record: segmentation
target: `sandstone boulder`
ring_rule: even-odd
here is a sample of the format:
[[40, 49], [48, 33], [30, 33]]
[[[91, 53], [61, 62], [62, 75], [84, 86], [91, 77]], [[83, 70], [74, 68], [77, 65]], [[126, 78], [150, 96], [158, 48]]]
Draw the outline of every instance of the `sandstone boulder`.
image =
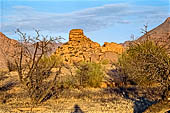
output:
[[122, 45], [112, 42], [111, 43], [105, 42], [104, 41], [104, 45], [102, 47], [102, 52], [110, 51], [114, 51], [116, 53], [121, 54], [123, 52], [124, 48], [123, 49]]

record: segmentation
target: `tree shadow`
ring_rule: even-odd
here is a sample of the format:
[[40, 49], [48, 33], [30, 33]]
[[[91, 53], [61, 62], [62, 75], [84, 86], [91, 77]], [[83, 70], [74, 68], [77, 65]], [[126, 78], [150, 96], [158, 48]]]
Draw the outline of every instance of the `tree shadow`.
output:
[[140, 113], [144, 112], [147, 108], [153, 104], [157, 103], [159, 101], [151, 101], [144, 97], [140, 97], [134, 101], [134, 113]]
[[0, 87], [0, 91], [6, 91], [11, 89], [16, 85], [18, 84], [15, 82], [9, 81], [11, 82], [9, 82], [4, 85]]
[[74, 112], [70, 112], [73, 113], [84, 113], [81, 109], [76, 103], [74, 106]]
[[105, 90], [109, 91], [111, 93], [115, 93], [122, 96], [123, 98], [128, 99], [133, 101], [134, 105], [133, 107], [134, 111], [133, 113], [140, 113], [144, 112], [147, 108], [153, 104], [154, 104], [160, 101], [156, 100], [150, 100], [145, 96], [139, 96], [138, 93], [137, 88], [133, 87], [129, 88], [119, 87], [118, 88], [114, 88], [106, 89]]
[[166, 113], [170, 113], [170, 109], [169, 111], [165, 112]]
[[7, 91], [12, 89], [16, 84], [17, 86], [17, 83], [12, 81], [9, 82], [1, 86], [0, 87], [0, 99], [1, 97], [0, 101], [2, 104], [6, 103], [8, 99], [12, 97], [12, 94], [8, 93]]
[[[111, 93], [115, 93], [122, 96], [123, 98], [127, 99], [132, 100], [134, 104], [133, 109], [134, 107], [134, 113], [140, 113], [144, 112], [147, 108], [153, 104], [157, 103], [159, 99], [151, 99], [147, 97], [152, 96], [153, 96], [155, 91], [154, 89], [147, 89], [145, 92], [145, 89], [140, 88], [136, 86], [136, 83], [130, 80], [127, 81], [125, 77], [127, 77], [122, 73], [117, 72], [121, 70], [113, 69], [111, 70], [109, 70], [107, 74], [111, 77], [112, 81], [116, 83], [117, 84], [119, 84], [114, 88], [105, 89], [107, 90]], [[127, 82], [125, 83], [123, 84], [125, 85], [118, 85], [123, 83], [122, 82]], [[130, 87], [128, 86], [129, 87], [126, 86], [127, 84], [131, 86]], [[141, 93], [143, 94], [140, 94]]]
[[[51, 90], [44, 98], [41, 102], [44, 102], [48, 100], [53, 97], [55, 97], [57, 99], [58, 98], [58, 94], [62, 92], [63, 92], [64, 89], [63, 84], [62, 86], [58, 88], [52, 87]], [[48, 86], [47, 84], [46, 86]], [[47, 88], [46, 87], [46, 89], [47, 89]]]

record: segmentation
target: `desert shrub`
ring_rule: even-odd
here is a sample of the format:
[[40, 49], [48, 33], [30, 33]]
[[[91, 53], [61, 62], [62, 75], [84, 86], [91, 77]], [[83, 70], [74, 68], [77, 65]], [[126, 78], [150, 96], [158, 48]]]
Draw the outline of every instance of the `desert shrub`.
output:
[[76, 76], [78, 80], [79, 85], [85, 87], [99, 87], [101, 82], [102, 82], [104, 75], [103, 70], [101, 64], [92, 62], [83, 62], [79, 64], [77, 72], [76, 71]]
[[121, 58], [119, 59], [119, 63], [121, 67], [121, 68], [128, 77], [133, 80], [139, 85], [144, 86], [148, 86], [154, 84], [152, 83], [157, 83], [163, 88], [168, 89], [170, 83], [169, 82], [168, 76], [170, 76], [170, 59], [165, 49], [157, 45], [154, 42], [147, 40], [145, 41], [144, 41], [139, 44], [135, 44], [131, 46], [123, 53]]

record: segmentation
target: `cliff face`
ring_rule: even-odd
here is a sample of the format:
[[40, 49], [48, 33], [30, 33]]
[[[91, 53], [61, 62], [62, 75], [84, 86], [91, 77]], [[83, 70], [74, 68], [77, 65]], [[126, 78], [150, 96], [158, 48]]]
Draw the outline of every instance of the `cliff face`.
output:
[[96, 62], [101, 61], [106, 59], [110, 61], [111, 62], [115, 62], [117, 59], [118, 54], [121, 54], [123, 50], [123, 48], [121, 45], [114, 43], [109, 43], [105, 42], [103, 46], [99, 46], [101, 45], [97, 43], [92, 41], [84, 35], [83, 30], [79, 29], [74, 29], [70, 31], [69, 36], [69, 41], [61, 46], [56, 50], [56, 54], [62, 57], [64, 61], [69, 63], [83, 61], [91, 61]]

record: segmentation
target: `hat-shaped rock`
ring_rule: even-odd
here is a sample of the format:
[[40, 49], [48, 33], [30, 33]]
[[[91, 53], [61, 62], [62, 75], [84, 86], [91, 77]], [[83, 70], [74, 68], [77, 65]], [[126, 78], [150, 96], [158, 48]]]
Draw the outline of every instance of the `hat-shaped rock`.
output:
[[80, 39], [85, 37], [82, 29], [72, 29], [69, 34], [69, 41], [71, 41], [82, 40]]

